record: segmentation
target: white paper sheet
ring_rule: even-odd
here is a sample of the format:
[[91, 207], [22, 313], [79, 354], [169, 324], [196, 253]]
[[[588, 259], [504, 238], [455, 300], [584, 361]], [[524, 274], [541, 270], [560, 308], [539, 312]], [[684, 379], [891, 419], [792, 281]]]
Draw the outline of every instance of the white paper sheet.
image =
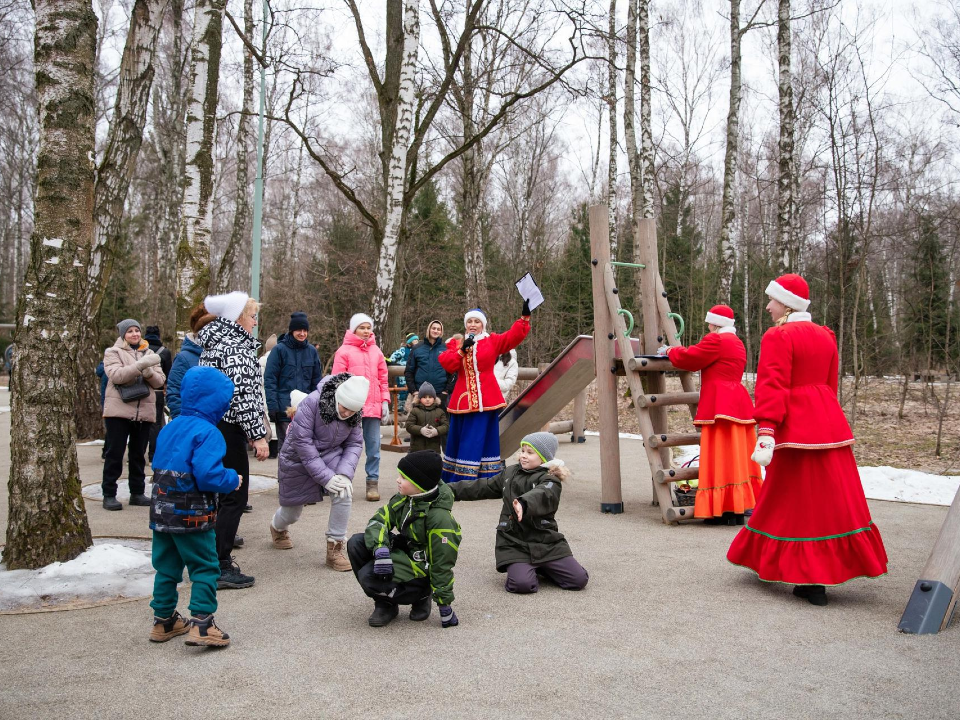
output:
[[527, 300], [531, 311], [541, 305], [544, 301], [543, 295], [530, 273], [526, 273], [522, 278], [516, 282], [517, 289], [523, 299]]

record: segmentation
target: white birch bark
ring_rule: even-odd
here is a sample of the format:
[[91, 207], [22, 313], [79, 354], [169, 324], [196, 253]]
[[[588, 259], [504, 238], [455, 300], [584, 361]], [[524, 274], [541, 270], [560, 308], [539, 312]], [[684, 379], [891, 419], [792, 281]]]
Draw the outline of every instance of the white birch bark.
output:
[[795, 115], [793, 97], [791, 59], [792, 46], [791, 29], [791, 0], [779, 0], [778, 13], [778, 59], [779, 71], [778, 86], [780, 119], [777, 234], [776, 257], [779, 272], [783, 273], [796, 268], [796, 251], [793, 247], [794, 197], [794, 133]]
[[730, 17], [731, 75], [726, 134], [726, 145], [721, 206], [721, 222], [718, 253], [719, 271], [719, 301], [728, 304], [730, 299], [730, 291], [735, 264], [735, 249], [732, 236], [735, 217], [735, 183], [738, 163], [739, 143], [739, 113], [741, 98], [741, 49], [740, 0], [730, 0]]
[[638, 0], [638, 14], [639, 36], [638, 45], [640, 65], [641, 103], [641, 147], [639, 156], [642, 200], [642, 218], [654, 218], [653, 192], [654, 174], [654, 154], [651, 113], [651, 71], [649, 29], [649, 0]]
[[407, 156], [412, 137], [414, 117], [415, 89], [415, 78], [420, 36], [419, 0], [405, 0], [403, 26], [404, 43], [397, 103], [397, 119], [389, 161], [386, 188], [386, 212], [383, 237], [379, 254], [375, 293], [373, 299], [373, 319], [377, 329], [382, 328], [393, 299], [397, 257], [405, 212], [404, 197], [407, 173]]
[[617, 259], [618, 238], [616, 217], [617, 201], [617, 178], [618, 174], [617, 151], [617, 99], [616, 90], [617, 72], [616, 61], [617, 57], [616, 46], [616, 0], [610, 0], [608, 32], [608, 58], [607, 95], [609, 134], [608, 179], [607, 195], [609, 234], [612, 258]]

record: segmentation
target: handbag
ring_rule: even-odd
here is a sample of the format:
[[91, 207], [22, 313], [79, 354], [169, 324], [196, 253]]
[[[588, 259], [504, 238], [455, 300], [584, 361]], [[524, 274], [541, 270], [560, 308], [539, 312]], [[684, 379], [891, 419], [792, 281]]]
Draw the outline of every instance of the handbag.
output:
[[121, 398], [125, 402], [132, 402], [137, 401], [149, 395], [151, 391], [141, 374], [132, 382], [122, 385], [116, 386]]

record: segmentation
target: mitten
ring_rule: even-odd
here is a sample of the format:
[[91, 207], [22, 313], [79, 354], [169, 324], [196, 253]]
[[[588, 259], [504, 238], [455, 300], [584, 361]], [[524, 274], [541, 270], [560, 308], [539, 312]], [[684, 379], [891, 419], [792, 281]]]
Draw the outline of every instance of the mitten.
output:
[[374, 574], [387, 578], [393, 575], [393, 563], [390, 554], [390, 549], [386, 547], [380, 547], [374, 551]]
[[670, 347], [666, 345], [662, 345], [657, 349], [656, 354], [662, 356], [668, 356]]
[[325, 489], [332, 495], [342, 498], [347, 498], [352, 497], [352, 482], [347, 477], [338, 474], [333, 476], [326, 484]]
[[385, 400], [382, 403], [382, 411], [381, 420], [382, 424], [388, 424], [390, 420], [389, 402]]
[[470, 335], [463, 342], [461, 346], [461, 350], [465, 352], [471, 347], [475, 344], [474, 336]]
[[429, 426], [424, 426], [421, 430], [421, 434], [425, 437], [432, 438], [437, 436], [438, 432], [435, 427]]
[[761, 435], [758, 439], [753, 453], [750, 457], [760, 465], [765, 467], [771, 463], [775, 445], [775, 441], [772, 435]]
[[529, 306], [529, 301], [526, 299], [524, 299], [521, 313], [521, 317], [529, 317], [531, 314], [531, 310]]
[[159, 356], [153, 353], [149, 353], [137, 360], [135, 364], [138, 370], [142, 371], [150, 367], [155, 366], [160, 364], [161, 360]]
[[439, 605], [439, 611], [442, 627], [445, 628], [457, 626], [459, 622], [457, 617], [451, 606], [447, 605]]

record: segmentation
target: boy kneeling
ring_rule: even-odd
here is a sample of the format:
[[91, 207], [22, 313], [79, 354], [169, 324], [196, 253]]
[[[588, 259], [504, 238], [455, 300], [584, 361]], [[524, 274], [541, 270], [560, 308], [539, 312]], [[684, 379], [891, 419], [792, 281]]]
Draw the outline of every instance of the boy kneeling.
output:
[[452, 515], [453, 495], [449, 487], [441, 481], [442, 463], [440, 456], [430, 450], [409, 453], [398, 461], [398, 492], [370, 519], [365, 532], [351, 537], [346, 548], [353, 571], [364, 592], [375, 601], [375, 610], [367, 621], [372, 628], [385, 626], [398, 616], [398, 605], [412, 605], [409, 617], [415, 621], [425, 621], [431, 614], [431, 597], [438, 603], [442, 628], [458, 625], [458, 618], [450, 606], [453, 601], [454, 568], [461, 539], [460, 527]]

